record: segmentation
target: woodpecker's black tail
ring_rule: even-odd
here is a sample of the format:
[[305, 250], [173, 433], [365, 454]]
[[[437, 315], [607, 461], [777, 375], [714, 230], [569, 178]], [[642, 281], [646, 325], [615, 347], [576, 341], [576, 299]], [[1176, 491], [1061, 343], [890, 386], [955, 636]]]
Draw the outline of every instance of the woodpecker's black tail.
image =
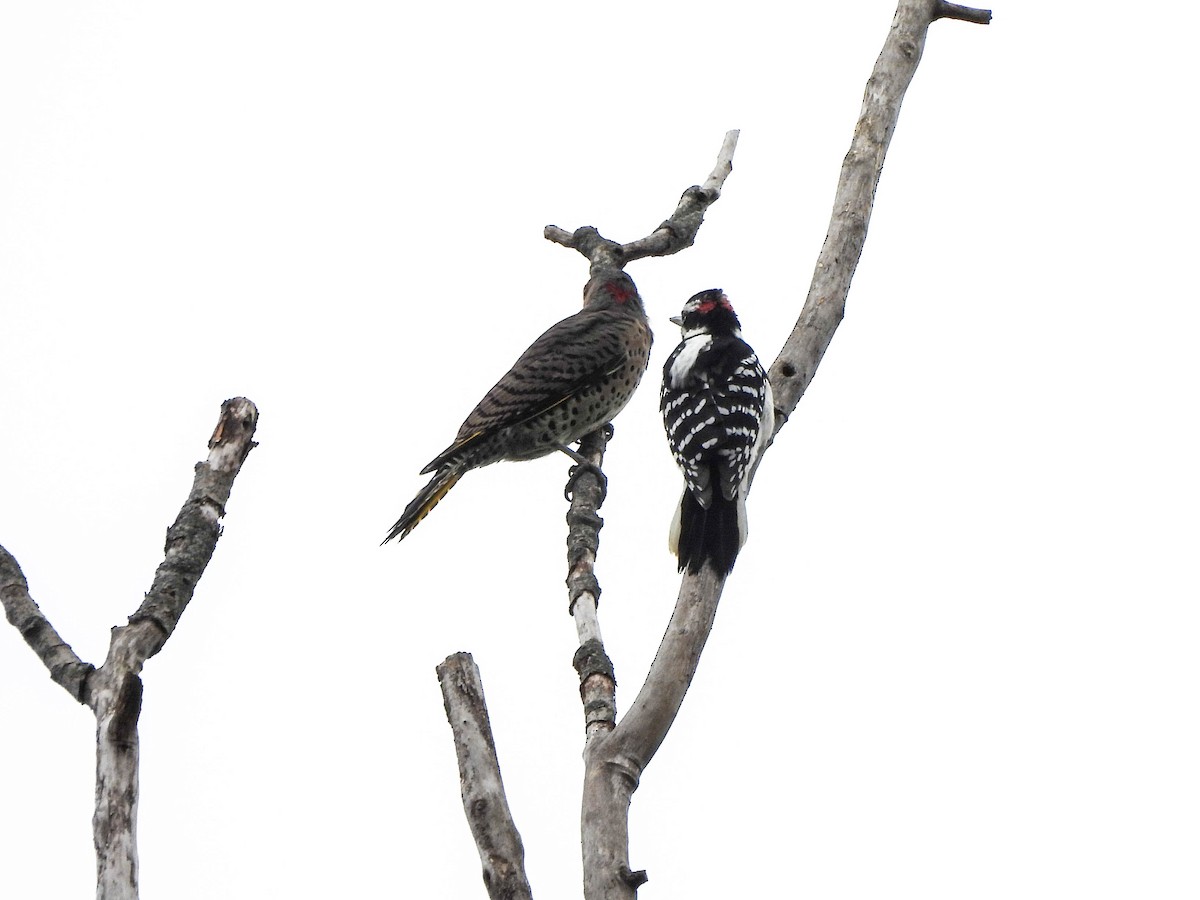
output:
[[672, 526], [670, 540], [672, 550], [677, 555], [680, 572], [687, 570], [689, 574], [697, 574], [706, 562], [719, 574], [726, 577], [733, 568], [739, 551], [746, 538], [744, 499], [738, 496], [727, 501], [718, 490], [714, 491], [710, 509], [704, 509], [689, 490], [685, 489]]
[[394, 524], [382, 544], [398, 537], [402, 539], [407, 536], [432, 509], [451, 489], [465, 473], [465, 469], [452, 466], [448, 466], [439, 470], [429, 482], [408, 505], [399, 520]]

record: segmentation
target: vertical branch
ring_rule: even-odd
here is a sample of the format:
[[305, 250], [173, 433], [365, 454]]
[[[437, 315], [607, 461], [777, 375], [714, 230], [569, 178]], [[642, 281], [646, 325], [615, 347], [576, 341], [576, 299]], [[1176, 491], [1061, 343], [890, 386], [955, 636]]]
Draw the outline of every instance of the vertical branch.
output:
[[458, 764], [464, 810], [481, 859], [484, 882], [491, 900], [531, 900], [531, 891], [525, 871], [523, 846], [507, 803], [478, 667], [469, 653], [457, 653], [448, 657], [436, 669], [443, 696], [447, 718], [453, 733]]
[[[597, 511], [602, 499], [600, 481], [589, 472], [576, 479], [567, 519], [569, 528], [567, 541], [569, 570], [567, 581], [571, 613], [576, 624], [579, 647], [572, 661], [580, 680], [580, 693], [584, 711], [586, 740], [590, 741], [595, 735], [611, 731], [616, 721], [616, 680], [612, 663], [604, 648], [598, 616], [599, 585], [594, 570], [603, 520]], [[599, 468], [602, 464], [605, 447], [611, 432], [611, 427], [588, 434], [580, 443], [579, 454]]]
[[[644, 872], [632, 872], [628, 864], [628, 800], [636, 786], [640, 769], [597, 755], [616, 726], [616, 680], [613, 665], [604, 648], [597, 612], [599, 585], [594, 573], [599, 531], [604, 522], [596, 512], [602, 500], [598, 480], [580, 477], [568, 516], [568, 591], [580, 645], [572, 661], [580, 677], [580, 692], [585, 721], [585, 770], [581, 818], [585, 898], [632, 897], [637, 887], [647, 879]], [[550, 225], [545, 230], [545, 238], [576, 250], [589, 259], [593, 276], [604, 267], [621, 269], [638, 258], [669, 255], [692, 246], [709, 205], [717, 200], [730, 173], [739, 132], [735, 130], [726, 133], [713, 170], [702, 185], [686, 188], [673, 214], [645, 238], [623, 244], [603, 237], [595, 227], [587, 226], [569, 232]], [[608, 436], [599, 432], [589, 435], [581, 442], [580, 453], [599, 468]]]
[[[602, 520], [597, 511], [603, 500], [602, 486], [594, 475], [586, 472], [577, 478], [568, 515], [568, 572], [569, 610], [575, 619], [580, 646], [572, 661], [579, 675], [587, 742], [614, 729], [616, 721], [616, 682], [613, 665], [604, 648], [597, 611], [600, 589], [594, 570]], [[593, 277], [604, 268], [622, 269], [630, 262], [647, 257], [671, 255], [692, 246], [709, 206], [718, 199], [730, 173], [739, 133], [733, 129], [725, 134], [714, 168], [703, 184], [685, 189], [674, 212], [648, 236], [622, 244], [604, 237], [595, 227], [585, 226], [570, 232], [548, 225], [543, 233], [546, 239], [578, 251], [589, 260]], [[611, 431], [611, 426], [586, 436], [580, 443], [580, 454], [599, 469]]]
[[[527, 897], [529, 889], [523, 873], [520, 840], [507, 809], [477, 671], [466, 653], [448, 657], [438, 670], [459, 758], [464, 807], [484, 866], [484, 878], [492, 897]], [[603, 520], [597, 512], [604, 499], [604, 487], [598, 474], [612, 429], [611, 423], [581, 439], [578, 454], [594, 468], [577, 470], [570, 483], [571, 503], [567, 517], [569, 611], [575, 621], [580, 645], [572, 661], [579, 675], [588, 747], [611, 732], [616, 722], [616, 681], [613, 666], [604, 649], [597, 611], [600, 592], [595, 566]], [[717, 200], [730, 171], [738, 132], [726, 134], [716, 166], [703, 185], [685, 190], [673, 214], [645, 238], [625, 244], [605, 238], [591, 225], [568, 232], [555, 226], [545, 227], [544, 238], [577, 251], [589, 260], [591, 277], [622, 270], [628, 262], [650, 256], [667, 256], [691, 246], [708, 207]], [[583, 831], [585, 847], [591, 830], [585, 798]], [[585, 795], [597, 792], [586, 785], [595, 773], [585, 773]], [[630, 873], [630, 883], [639, 884], [637, 873]], [[477, 695], [478, 702], [464, 700]]]

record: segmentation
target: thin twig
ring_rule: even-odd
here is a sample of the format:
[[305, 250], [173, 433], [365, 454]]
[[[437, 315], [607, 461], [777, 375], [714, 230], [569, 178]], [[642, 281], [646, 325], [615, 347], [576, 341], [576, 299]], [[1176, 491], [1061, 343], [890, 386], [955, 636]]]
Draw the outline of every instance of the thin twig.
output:
[[726, 134], [713, 171], [702, 186], [692, 186], [685, 190], [674, 213], [647, 237], [623, 244], [604, 238], [593, 226], [585, 226], [570, 232], [553, 225], [546, 226], [543, 233], [546, 239], [580, 252], [591, 261], [593, 276], [600, 267], [623, 269], [629, 262], [650, 256], [665, 256], [679, 252], [693, 244], [707, 208], [719, 198], [725, 180], [732, 170], [732, 160], [739, 132], [733, 129]]
[[[594, 571], [603, 519], [598, 514], [601, 492], [598, 480], [592, 475], [581, 475], [576, 481], [567, 515], [568, 531], [567, 544], [569, 609], [576, 625], [579, 647], [572, 662], [580, 678], [580, 693], [584, 711], [586, 740], [591, 740], [595, 735], [611, 731], [616, 721], [616, 681], [613, 666], [604, 648], [598, 614], [600, 587]], [[579, 446], [579, 453], [599, 468], [602, 462], [605, 448], [611, 429], [600, 429], [584, 437]]]
[[934, 20], [945, 18], [963, 21], [976, 24], [990, 24], [992, 17], [992, 10], [973, 8], [947, 2], [943, 0], [938, 0], [932, 18]]

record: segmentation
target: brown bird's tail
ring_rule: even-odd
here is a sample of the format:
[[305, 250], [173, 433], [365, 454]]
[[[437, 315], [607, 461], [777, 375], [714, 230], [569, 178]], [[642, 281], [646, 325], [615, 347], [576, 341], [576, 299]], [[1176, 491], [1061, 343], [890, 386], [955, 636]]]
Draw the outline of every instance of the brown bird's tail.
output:
[[467, 470], [458, 466], [448, 465], [438, 470], [436, 474], [408, 505], [400, 518], [392, 527], [382, 544], [395, 538], [404, 539], [451, 489]]

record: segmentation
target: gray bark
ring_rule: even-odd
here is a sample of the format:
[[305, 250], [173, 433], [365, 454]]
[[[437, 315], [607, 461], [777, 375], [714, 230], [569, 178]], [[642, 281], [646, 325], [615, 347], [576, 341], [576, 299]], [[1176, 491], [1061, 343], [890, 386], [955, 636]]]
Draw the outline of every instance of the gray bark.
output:
[[[466, 653], [448, 657], [438, 670], [458, 757], [464, 808], [484, 866], [484, 880], [491, 897], [528, 896], [529, 887], [523, 872], [520, 839], [508, 813], [477, 670]], [[616, 724], [615, 674], [601, 637], [597, 609], [601, 590], [594, 569], [603, 519], [597, 514], [603, 498], [599, 478], [587, 470], [574, 479], [567, 521], [569, 611], [575, 619], [580, 645], [573, 661], [580, 680], [587, 743], [611, 732]], [[703, 184], [685, 189], [674, 213], [646, 237], [624, 244], [603, 237], [595, 227], [585, 226], [570, 232], [548, 225], [543, 232], [546, 239], [578, 251], [589, 260], [592, 277], [606, 269], [620, 270], [631, 261], [645, 257], [670, 255], [691, 246], [708, 207], [717, 200], [731, 169], [738, 131], [727, 132], [714, 168]], [[599, 833], [623, 835], [623, 850], [596, 867], [608, 871], [611, 863], [627, 857], [627, 799], [621, 815], [614, 815], [612, 806], [585, 802], [583, 833], [585, 872], [589, 871], [589, 836]], [[583, 437], [579, 453], [600, 468], [611, 425]], [[611, 795], [590, 765], [585, 776], [585, 798]], [[645, 873], [630, 873], [626, 864], [623, 876], [626, 884], [638, 885]], [[451, 710], [452, 696], [478, 694], [478, 703], [461, 701]], [[590, 807], [603, 813], [604, 822], [588, 823]], [[473, 674], [470, 688], [450, 686], [467, 683], [461, 672], [468, 667]], [[497, 893], [497, 884], [509, 885], [515, 893]], [[612, 786], [620, 796], [619, 776]]]
[[450, 656], [436, 669], [443, 696], [447, 718], [454, 734], [464, 811], [481, 859], [484, 882], [491, 900], [531, 900], [531, 891], [524, 869], [524, 850], [506, 799], [479, 670], [470, 654], [458, 653]]
[[922, 57], [929, 24], [938, 18], [953, 18], [985, 24], [990, 21], [990, 10], [974, 10], [935, 0], [903, 0], [899, 3], [891, 29], [868, 81], [852, 141], [842, 165], [828, 231], [816, 263], [806, 300], [791, 334], [768, 372], [777, 405], [776, 434], [797, 406], [844, 315], [845, 304], [853, 274], [861, 257], [884, 159], [898, 120], [901, 103]]
[[167, 531], [164, 561], [158, 567], [150, 590], [127, 624], [113, 629], [106, 661], [98, 670], [78, 658], [62, 640], [29, 595], [28, 585], [15, 559], [0, 546], [0, 595], [7, 617], [50, 671], [52, 678], [95, 713], [97, 724], [96, 803], [92, 826], [97, 857], [97, 900], [136, 900], [138, 893], [138, 864], [136, 844], [139, 751], [137, 725], [141, 709], [142, 686], [139, 674], [146, 660], [161, 650], [180, 619], [212, 554], [221, 531], [220, 521], [237, 475], [253, 444], [258, 412], [251, 401], [237, 397], [223, 404], [221, 416], [209, 443], [209, 459], [196, 465], [193, 487], [174, 524]]
[[[616, 681], [612, 663], [605, 651], [599, 623], [598, 608], [600, 589], [594, 570], [603, 520], [597, 511], [602, 499], [598, 479], [581, 477], [577, 483], [566, 518], [568, 526], [567, 549], [569, 610], [575, 622], [580, 646], [573, 661], [580, 680], [580, 692], [584, 710], [586, 739], [590, 741], [596, 734], [610, 732], [616, 721]], [[602, 464], [608, 431], [601, 430], [585, 436], [580, 445], [580, 454], [597, 466]]]
[[[647, 875], [629, 866], [628, 815], [633, 792], [674, 721], [692, 679], [715, 618], [725, 579], [708, 569], [683, 577], [677, 604], [645, 682], [624, 718], [616, 720], [615, 677], [601, 640], [596, 609], [600, 590], [593, 571], [602, 521], [596, 513], [600, 495], [583, 476], [569, 514], [569, 592], [581, 644], [574, 660], [580, 675], [586, 727], [585, 768], [581, 820], [585, 900], [633, 900]], [[941, 17], [986, 24], [992, 14], [938, 0], [900, 0], [892, 27], [866, 86], [861, 113], [840, 173], [829, 229], [795, 327], [769, 372], [777, 405], [776, 435], [794, 410], [812, 378], [844, 314], [849, 287], [863, 249], [878, 181], [904, 96], [922, 56], [928, 25]], [[730, 132], [715, 171], [705, 185], [686, 190], [675, 215], [647, 238], [625, 245], [603, 238], [594, 227], [581, 228], [571, 233], [549, 225], [544, 236], [589, 257], [594, 275], [599, 267], [621, 268], [632, 259], [675, 252], [691, 244], [708, 205], [716, 199], [728, 173], [737, 132]], [[603, 438], [588, 446], [588, 458], [599, 464], [603, 454]]]
[[80, 703], [86, 703], [85, 686], [95, 667], [82, 661], [62, 639], [30, 596], [27, 582], [15, 558], [0, 545], [0, 600], [3, 604], [7, 619], [19, 632], [50, 672], [51, 678]]
[[592, 276], [601, 268], [623, 269], [630, 262], [650, 256], [668, 256], [692, 246], [708, 207], [718, 199], [725, 180], [732, 170], [732, 159], [739, 133], [736, 129], [726, 134], [713, 171], [702, 185], [689, 187], [683, 194], [673, 214], [646, 237], [623, 244], [604, 238], [593, 226], [584, 226], [571, 233], [551, 224], [543, 230], [546, 239], [578, 251], [590, 260]]
[[637, 888], [648, 879], [644, 871], [632, 871], [629, 861], [628, 816], [631, 800], [646, 766], [660, 747], [679, 710], [698, 665], [701, 654], [713, 624], [724, 579], [707, 567], [695, 576], [685, 575], [675, 609], [647, 678], [629, 710], [612, 732], [586, 746], [582, 815], [585, 900], [635, 897]]
[[[990, 12], [965, 8], [937, 0], [900, 0], [893, 24], [866, 87], [861, 113], [841, 171], [828, 233], [817, 262], [809, 292], [793, 331], [769, 373], [777, 404], [776, 433], [786, 422], [812, 378], [844, 314], [845, 301], [864, 244], [878, 180], [905, 93], [920, 61], [929, 24], [940, 17], [982, 23], [990, 22]], [[588, 900], [635, 900], [637, 887], [647, 879], [644, 872], [631, 872], [628, 856], [628, 809], [643, 772], [674, 721], [695, 672], [715, 616], [725, 580], [706, 568], [697, 575], [684, 575], [677, 604], [646, 681], [630, 709], [612, 731], [586, 746], [583, 809], [584, 897]]]
[[[568, 514], [568, 576], [569, 610], [575, 619], [580, 646], [573, 663], [579, 675], [587, 742], [614, 729], [616, 721], [616, 680], [611, 662], [604, 649], [598, 618], [600, 588], [594, 570], [602, 520], [597, 511], [602, 501], [598, 480], [587, 473], [578, 479]], [[649, 256], [667, 256], [692, 246], [707, 208], [718, 199], [730, 173], [739, 133], [733, 129], [725, 135], [713, 170], [703, 184], [685, 189], [674, 213], [648, 236], [622, 245], [603, 237], [594, 227], [586, 226], [570, 233], [551, 225], [545, 229], [545, 238], [577, 250], [590, 260], [592, 275], [605, 268], [622, 268], [629, 262]], [[600, 467], [611, 426], [584, 437], [579, 452]]]

